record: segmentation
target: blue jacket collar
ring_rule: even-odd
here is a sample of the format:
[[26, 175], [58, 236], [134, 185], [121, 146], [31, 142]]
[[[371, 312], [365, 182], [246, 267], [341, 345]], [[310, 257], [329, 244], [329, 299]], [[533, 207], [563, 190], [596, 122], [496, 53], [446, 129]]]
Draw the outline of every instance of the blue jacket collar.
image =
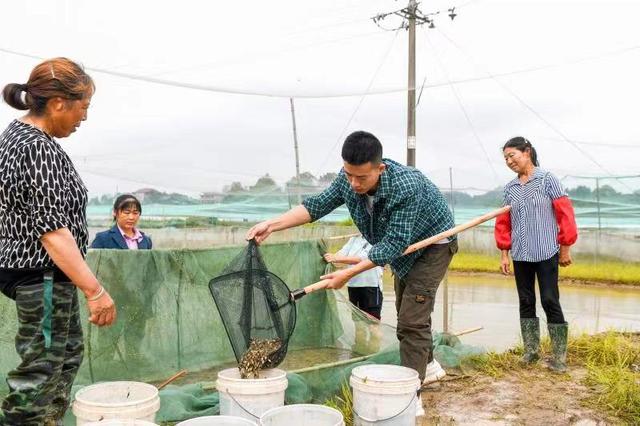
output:
[[110, 233], [112, 238], [120, 248], [124, 249], [128, 249], [128, 247], [116, 223], [110, 230]]

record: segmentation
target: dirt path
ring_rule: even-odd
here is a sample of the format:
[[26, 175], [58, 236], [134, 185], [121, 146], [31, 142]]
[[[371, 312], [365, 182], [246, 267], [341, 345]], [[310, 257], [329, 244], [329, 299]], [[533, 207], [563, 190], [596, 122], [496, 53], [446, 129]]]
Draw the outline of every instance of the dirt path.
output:
[[548, 372], [542, 364], [531, 368], [512, 372], [498, 379], [480, 374], [465, 377], [459, 376], [447, 376], [447, 380], [429, 386], [424, 389], [422, 395], [426, 416], [420, 419], [419, 425], [545, 425], [596, 425], [621, 424], [621, 421], [586, 407], [584, 402], [586, 398], [592, 395], [591, 390], [581, 383], [586, 373], [586, 369], [579, 367], [571, 368], [568, 374], [559, 375]]

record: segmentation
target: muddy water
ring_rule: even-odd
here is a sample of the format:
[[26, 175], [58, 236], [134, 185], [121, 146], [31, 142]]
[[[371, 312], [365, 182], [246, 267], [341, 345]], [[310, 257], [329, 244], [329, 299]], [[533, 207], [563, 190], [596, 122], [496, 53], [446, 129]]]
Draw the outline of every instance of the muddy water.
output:
[[[481, 326], [482, 330], [463, 336], [462, 342], [495, 350], [505, 350], [519, 341], [519, 319], [517, 295], [513, 278], [504, 278], [497, 276], [451, 276], [449, 280], [449, 326], [451, 331], [455, 332]], [[562, 285], [560, 290], [563, 311], [573, 333], [581, 331], [592, 333], [610, 329], [640, 331], [640, 289], [595, 287], [588, 286]], [[345, 360], [362, 355], [352, 353], [348, 350], [331, 348], [306, 349], [290, 350], [282, 364], [278, 367], [289, 371], [316, 365]], [[178, 385], [197, 382], [215, 382], [218, 370], [238, 366], [234, 361], [229, 364], [198, 372], [192, 372], [173, 383]], [[390, 287], [385, 289], [382, 316], [383, 322], [395, 326], [396, 320], [394, 295]], [[441, 331], [443, 322], [442, 312], [443, 286], [438, 291], [433, 319], [433, 326], [436, 331]], [[544, 326], [544, 313], [538, 302], [537, 312]]]
[[[478, 276], [450, 276], [449, 281], [448, 313], [449, 321], [449, 329], [454, 332], [482, 326], [483, 330], [463, 336], [463, 342], [496, 350], [504, 350], [519, 341], [519, 315], [517, 294], [513, 278], [480, 275]], [[572, 331], [593, 333], [610, 329], [640, 331], [640, 289], [600, 287], [572, 285], [561, 285], [560, 292], [561, 303], [565, 317]], [[382, 318], [383, 322], [396, 326], [395, 298], [391, 288], [385, 288]], [[441, 331], [443, 326], [443, 286], [438, 291], [435, 309], [432, 319], [435, 331]], [[536, 313], [541, 319], [542, 328], [545, 329], [545, 316], [539, 301], [539, 294]]]
[[[277, 368], [287, 371], [294, 371], [313, 366], [347, 360], [360, 356], [348, 350], [336, 348], [309, 348], [301, 349], [289, 350], [285, 359]], [[239, 366], [234, 362], [230, 362], [225, 364], [201, 371], [191, 372], [184, 376], [172, 382], [173, 385], [182, 385], [201, 382], [207, 383], [210, 388], [217, 379], [218, 372], [224, 369]], [[156, 385], [162, 382], [157, 382]]]

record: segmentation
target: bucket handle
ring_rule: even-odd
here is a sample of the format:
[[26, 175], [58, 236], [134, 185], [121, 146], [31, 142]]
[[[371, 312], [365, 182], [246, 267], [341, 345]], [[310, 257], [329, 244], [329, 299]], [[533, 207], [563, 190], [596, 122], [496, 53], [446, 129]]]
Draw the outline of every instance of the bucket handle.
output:
[[360, 414], [356, 412], [355, 408], [352, 409], [353, 412], [355, 416], [356, 416], [360, 419], [368, 423], [378, 423], [387, 421], [395, 418], [401, 415], [402, 414], [409, 408], [416, 398], [420, 392], [416, 392], [407, 405], [399, 412], [398, 413], [386, 418], [380, 419], [369, 419], [360, 415]]
[[251, 416], [256, 419], [258, 419], [261, 417], [256, 415], [252, 413], [248, 410], [241, 404], [237, 401], [231, 392], [230, 393], [227, 387], [225, 390], [225, 391], [237, 406], [238, 406], [245, 412]]

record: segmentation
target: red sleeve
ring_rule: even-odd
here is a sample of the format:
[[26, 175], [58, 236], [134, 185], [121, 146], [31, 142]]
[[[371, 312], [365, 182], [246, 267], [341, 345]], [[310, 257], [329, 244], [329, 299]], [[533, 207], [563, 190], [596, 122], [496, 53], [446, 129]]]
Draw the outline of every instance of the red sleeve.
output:
[[505, 212], [496, 218], [494, 233], [497, 247], [502, 250], [507, 250], [511, 249], [511, 221], [510, 212]]
[[564, 197], [557, 198], [552, 201], [556, 219], [559, 228], [558, 241], [559, 245], [569, 246], [574, 244], [577, 240], [578, 235], [574, 212], [571, 201], [567, 196], [562, 196]]

